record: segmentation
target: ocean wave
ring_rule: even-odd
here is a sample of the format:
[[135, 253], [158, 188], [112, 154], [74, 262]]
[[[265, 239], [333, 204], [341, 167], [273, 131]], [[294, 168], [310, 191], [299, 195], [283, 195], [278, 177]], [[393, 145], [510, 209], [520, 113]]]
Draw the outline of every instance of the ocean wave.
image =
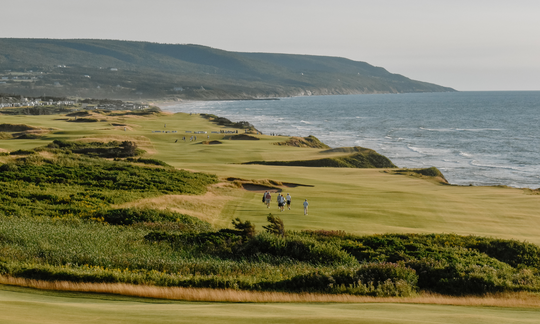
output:
[[461, 161], [449, 160], [444, 159], [442, 160], [443, 162], [454, 163], [459, 164], [460, 162]]
[[479, 162], [475, 160], [471, 160], [469, 163], [470, 165], [478, 167], [489, 168], [499, 169], [514, 170], [519, 171], [519, 168], [508, 166], [502, 166], [485, 164], [479, 163]]
[[472, 156], [471, 154], [464, 152], [459, 152], [459, 155], [467, 158], [471, 158]]
[[470, 129], [464, 129], [456, 128], [456, 131], [465, 131], [474, 132], [491, 131], [503, 131], [503, 129], [490, 128], [486, 128]]
[[311, 124], [313, 123], [306, 121], [302, 120], [299, 122], [306, 124]]
[[421, 148], [414, 147], [409, 144], [407, 144], [407, 148], [414, 152], [421, 154], [425, 154], [422, 150]]
[[438, 132], [449, 132], [454, 131], [457, 129], [451, 128], [447, 128], [433, 129], [429, 128], [419, 127], [419, 129], [424, 130]]

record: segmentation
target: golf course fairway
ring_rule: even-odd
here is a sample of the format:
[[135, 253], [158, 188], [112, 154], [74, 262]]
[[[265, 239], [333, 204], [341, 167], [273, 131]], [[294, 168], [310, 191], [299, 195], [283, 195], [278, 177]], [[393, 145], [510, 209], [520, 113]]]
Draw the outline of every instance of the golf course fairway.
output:
[[[410, 233], [453, 233], [461, 235], [475, 235], [540, 243], [540, 193], [536, 190], [501, 187], [482, 187], [449, 185], [427, 176], [394, 173], [392, 169], [373, 169], [273, 166], [241, 163], [256, 161], [286, 161], [309, 160], [345, 156], [343, 152], [327, 152], [323, 149], [272, 145], [289, 139], [281, 136], [255, 135], [260, 140], [232, 140], [230, 134], [219, 131], [245, 131], [217, 125], [198, 115], [160, 113], [151, 115], [102, 115], [97, 122], [76, 122], [64, 115], [25, 116], [2, 115], [0, 124], [30, 125], [41, 130], [38, 137], [30, 139], [0, 138], [0, 153], [31, 149], [49, 144], [54, 140], [105, 141], [132, 141], [147, 152], [141, 157], [161, 160], [178, 169], [215, 174], [221, 179], [217, 185], [212, 185], [205, 195], [164, 195], [121, 204], [117, 208], [140, 207], [167, 209], [201, 218], [217, 227], [231, 227], [231, 220], [237, 218], [252, 221], [260, 232], [269, 213], [281, 216], [287, 230], [339, 230], [354, 234]], [[183, 302], [86, 293], [54, 292], [0, 285], [0, 323], [180, 323], [187, 322], [241, 323], [540, 323], [539, 309], [465, 306], [383, 303], [236, 303]], [[292, 195], [292, 208], [281, 213], [275, 204], [277, 192]], [[265, 188], [273, 191], [272, 203], [268, 209], [261, 201]], [[0, 155], [0, 164], [12, 161], [14, 156]], [[302, 204], [307, 198], [310, 213], [304, 215]], [[188, 137], [197, 135], [198, 139], [190, 142]], [[203, 141], [219, 141], [219, 144], [207, 144]]]
[[162, 300], [134, 298], [110, 295], [37, 291], [32, 289], [6, 286], [0, 286], [0, 322], [7, 324], [41, 323], [45, 324], [82, 323], [128, 323], [132, 324], [155, 323], [373, 323], [474, 323], [538, 323], [540, 311], [536, 309], [437, 305], [365, 303], [240, 303], [181, 302]]

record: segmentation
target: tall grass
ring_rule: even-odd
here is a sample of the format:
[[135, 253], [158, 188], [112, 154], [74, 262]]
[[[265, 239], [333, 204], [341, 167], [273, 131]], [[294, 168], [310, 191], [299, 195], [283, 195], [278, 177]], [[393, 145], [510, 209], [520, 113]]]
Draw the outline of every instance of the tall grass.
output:
[[240, 291], [233, 289], [218, 289], [150, 286], [115, 283], [78, 283], [66, 281], [47, 281], [0, 276], [0, 284], [10, 285], [57, 291], [102, 293], [138, 297], [192, 301], [244, 302], [287, 303], [337, 303], [404, 303], [472, 306], [510, 307], [525, 308], [540, 308], [540, 299], [538, 295], [527, 293], [519, 293], [489, 294], [481, 296], [454, 297], [428, 293], [424, 293], [411, 297], [381, 297], [359, 296], [344, 294], [339, 295], [331, 294], [270, 292]]

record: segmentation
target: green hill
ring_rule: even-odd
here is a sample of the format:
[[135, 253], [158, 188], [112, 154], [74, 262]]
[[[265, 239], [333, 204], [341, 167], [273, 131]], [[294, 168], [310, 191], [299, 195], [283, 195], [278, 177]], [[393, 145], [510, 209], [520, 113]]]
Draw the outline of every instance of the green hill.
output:
[[0, 92], [29, 95], [84, 96], [116, 98], [131, 98], [135, 97], [152, 98], [172, 97], [202, 99], [239, 99], [307, 95], [377, 93], [430, 92], [456, 91], [450, 88], [413, 80], [367, 63], [354, 61], [345, 58], [305, 55], [231, 52], [198, 45], [186, 45], [110, 40], [73, 39], [69, 40], [53, 39], [25, 39], [3, 38], [0, 42], [0, 77], [4, 78], [0, 84]]

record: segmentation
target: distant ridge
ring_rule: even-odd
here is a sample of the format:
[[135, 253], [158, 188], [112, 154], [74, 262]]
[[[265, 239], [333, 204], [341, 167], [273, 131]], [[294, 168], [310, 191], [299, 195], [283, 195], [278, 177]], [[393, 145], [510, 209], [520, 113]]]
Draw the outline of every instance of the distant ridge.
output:
[[406, 77], [369, 64], [338, 57], [284, 54], [231, 52], [199, 45], [182, 45], [112, 40], [78, 39], [28, 39], [0, 38], [0, 93], [15, 93], [29, 95], [43, 95], [115, 98], [156, 98], [171, 97], [191, 99], [241, 99], [315, 95], [376, 93], [441, 92], [455, 91], [454, 89], [424, 82], [412, 80]]

